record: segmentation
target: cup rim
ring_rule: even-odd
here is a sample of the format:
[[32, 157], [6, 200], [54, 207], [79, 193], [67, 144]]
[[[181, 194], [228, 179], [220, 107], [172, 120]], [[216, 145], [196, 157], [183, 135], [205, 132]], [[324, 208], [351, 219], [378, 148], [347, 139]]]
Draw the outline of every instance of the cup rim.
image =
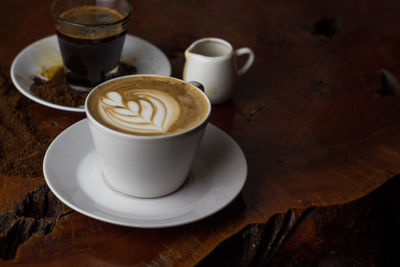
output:
[[68, 24], [75, 25], [75, 26], [88, 27], [107, 26], [111, 26], [119, 24], [125, 21], [129, 20], [132, 14], [132, 9], [133, 9], [131, 4], [128, 0], [126, 1], [128, 5], [129, 9], [127, 15], [125, 16], [121, 19], [115, 22], [109, 23], [89, 24], [79, 23], [70, 21], [60, 17], [55, 11], [55, 6], [57, 2], [62, 1], [60, 0], [53, 0], [50, 8], [50, 12], [52, 15], [54, 19], [62, 21]]
[[215, 37], [204, 37], [206, 38], [202, 38], [195, 41], [185, 50], [185, 55], [192, 52], [189, 51], [191, 50], [197, 45], [201, 43], [210, 42], [214, 42], [226, 45], [229, 49], [229, 53], [225, 54], [227, 55], [216, 56], [210, 57], [199, 54], [195, 54], [198, 56], [205, 58], [211, 58], [211, 60], [221, 59], [225, 59], [231, 57], [233, 53], [233, 46], [227, 41], [223, 39]]
[[[85, 102], [85, 112], [88, 119], [93, 122], [99, 127], [109, 133], [117, 136], [139, 140], [156, 140], [167, 139], [185, 135], [194, 131], [199, 128], [208, 123], [208, 120], [211, 113], [212, 107], [211, 103], [206, 94], [201, 90], [195, 86], [187, 82], [180, 79], [168, 76], [149, 74], [133, 74], [119, 77], [108, 80], [98, 85], [91, 90], [87, 96]], [[180, 82], [184, 83], [200, 91], [206, 100], [208, 104], [208, 111], [203, 120], [196, 125], [191, 128], [185, 130], [181, 132], [163, 135], [136, 135], [132, 133], [124, 133], [113, 129], [106, 126], [93, 117], [88, 107], [88, 103], [91, 96], [97, 89], [99, 86], [103, 86], [106, 84], [115, 82], [117, 80], [125, 79], [129, 79], [133, 77], [151, 77], [171, 79]]]

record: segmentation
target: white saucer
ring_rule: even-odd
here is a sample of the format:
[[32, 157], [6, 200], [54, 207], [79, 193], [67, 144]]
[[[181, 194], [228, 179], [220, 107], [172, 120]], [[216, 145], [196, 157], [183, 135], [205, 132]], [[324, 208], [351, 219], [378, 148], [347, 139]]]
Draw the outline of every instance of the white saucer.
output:
[[[84, 107], [72, 107], [55, 104], [47, 101], [36, 96], [30, 89], [33, 82], [32, 77], [36, 76], [40, 77], [44, 70], [62, 65], [62, 59], [60, 53], [56, 35], [53, 35], [39, 40], [28, 46], [20, 52], [14, 60], [11, 67], [11, 77], [14, 84], [20, 92], [30, 99], [43, 105], [57, 109], [76, 112], [84, 112]], [[128, 34], [126, 37], [121, 57], [121, 62], [133, 65], [137, 68], [137, 74], [155, 74], [167, 76], [171, 76], [171, 66], [169, 61], [165, 54], [155, 46], [144, 40]]]
[[49, 147], [44, 158], [43, 169], [46, 181], [51, 190], [60, 200], [73, 209], [92, 218], [119, 225], [144, 228], [154, 228], [175, 226], [185, 224], [199, 220], [217, 212], [230, 203], [239, 193], [244, 185], [247, 175], [247, 164], [244, 154], [236, 142], [228, 135], [214, 125], [208, 125], [196, 159], [188, 179], [182, 187], [175, 192], [164, 197], [149, 199], [135, 198], [124, 195], [112, 189], [106, 185], [95, 153], [86, 118], [74, 124], [59, 135]]

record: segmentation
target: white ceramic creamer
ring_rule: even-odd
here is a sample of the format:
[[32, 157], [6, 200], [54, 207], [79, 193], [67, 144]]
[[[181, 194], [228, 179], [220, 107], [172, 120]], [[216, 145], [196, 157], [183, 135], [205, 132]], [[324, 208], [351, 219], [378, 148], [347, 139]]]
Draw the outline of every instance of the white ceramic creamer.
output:
[[[205, 38], [196, 41], [187, 48], [185, 52], [185, 64], [183, 74], [183, 80], [188, 81], [197, 81], [203, 84], [207, 96], [212, 104], [221, 104], [230, 99], [234, 93], [237, 77], [242, 75], [248, 71], [254, 60], [254, 52], [249, 48], [245, 47], [234, 50], [231, 44], [224, 40], [217, 38]], [[239, 56], [248, 55], [248, 58], [245, 64], [240, 68], [237, 67], [236, 60]]]

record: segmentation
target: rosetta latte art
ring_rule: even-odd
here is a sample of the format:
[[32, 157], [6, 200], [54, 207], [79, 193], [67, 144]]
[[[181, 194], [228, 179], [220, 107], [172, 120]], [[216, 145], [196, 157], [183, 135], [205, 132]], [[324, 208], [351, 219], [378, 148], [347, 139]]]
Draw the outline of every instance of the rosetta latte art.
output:
[[166, 133], [171, 126], [175, 123], [179, 116], [180, 112], [180, 106], [177, 100], [173, 97], [159, 90], [145, 89], [137, 89], [126, 92], [122, 95], [114, 91], [109, 92], [101, 99], [99, 107], [99, 112], [103, 119], [103, 120], [116, 127], [135, 133]]

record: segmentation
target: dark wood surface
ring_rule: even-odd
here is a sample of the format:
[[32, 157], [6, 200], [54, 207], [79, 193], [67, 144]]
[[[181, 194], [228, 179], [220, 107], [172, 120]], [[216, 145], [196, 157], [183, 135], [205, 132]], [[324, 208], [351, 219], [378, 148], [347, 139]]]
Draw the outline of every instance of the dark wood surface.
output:
[[[223, 248], [245, 243], [234, 241], [252, 229], [274, 233], [286, 216], [295, 221], [312, 207], [317, 207], [310, 219], [316, 226], [332, 219], [340, 225], [348, 223], [335, 215], [346, 209], [345, 216], [357, 216], [357, 209], [351, 201], [365, 197], [400, 172], [400, 102], [397, 79], [400, 74], [400, 32], [398, 12], [400, 5], [399, 1], [276, 1], [254, 0], [217, 1], [139, 0], [134, 2], [134, 10], [129, 32], [153, 43], [166, 53], [172, 64], [174, 77], [181, 77], [184, 61], [183, 51], [195, 40], [204, 37], [218, 37], [228, 40], [236, 48], [247, 46], [254, 50], [256, 57], [254, 64], [248, 73], [239, 80], [237, 91], [231, 101], [213, 109], [211, 122], [231, 135], [243, 149], [248, 162], [248, 177], [244, 189], [235, 201], [222, 211], [196, 223], [178, 227], [150, 230], [121, 227], [94, 220], [70, 210], [58, 202], [47, 188], [42, 176], [28, 177], [0, 175], [0, 265], [26, 264], [31, 263], [69, 265], [78, 263], [90, 266], [108, 265], [193, 266], [204, 260], [202, 264], [213, 263], [229, 254]], [[5, 0], [0, 5], [0, 63], [8, 69], [20, 49], [41, 38], [55, 33], [49, 11], [50, 1], [18, 0]], [[269, 247], [258, 243], [255, 252], [246, 254], [251, 260], [237, 258], [236, 264], [292, 264], [313, 263], [304, 258], [292, 256], [295, 239], [313, 242], [316, 238], [292, 234], [285, 244], [269, 239], [275, 247], [272, 254]], [[40, 129], [53, 138], [64, 129], [85, 116], [58, 111], [31, 102], [30, 111], [41, 120]], [[380, 215], [369, 216], [362, 214], [363, 225], [368, 225], [368, 220], [379, 221]], [[395, 200], [396, 191], [372, 195], [378, 199], [392, 195], [391, 201]], [[327, 252], [319, 247], [302, 247], [317, 254]], [[370, 259], [372, 267], [383, 261], [379, 255]], [[341, 256], [333, 253], [324, 258], [333, 261]], [[324, 242], [330, 242], [331, 235], [322, 235]], [[337, 223], [324, 223], [332, 230]], [[354, 247], [364, 241], [355, 239]]]

